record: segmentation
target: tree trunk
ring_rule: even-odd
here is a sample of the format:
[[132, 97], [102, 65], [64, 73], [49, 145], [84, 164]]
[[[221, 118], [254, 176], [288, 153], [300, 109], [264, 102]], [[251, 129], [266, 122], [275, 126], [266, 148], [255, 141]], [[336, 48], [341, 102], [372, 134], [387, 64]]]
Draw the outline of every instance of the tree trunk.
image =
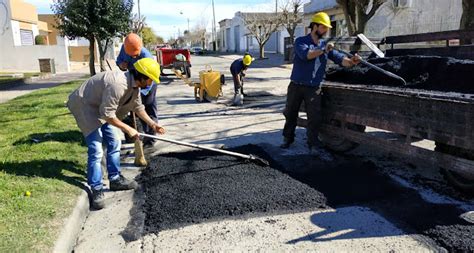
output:
[[264, 44], [259, 44], [259, 51], [260, 59], [263, 59], [265, 55], [264, 50]]
[[95, 67], [95, 39], [92, 35], [88, 40], [89, 40], [89, 52], [90, 56], [89, 59], [89, 63], [90, 75], [93, 76], [96, 74]]
[[[460, 25], [460, 29], [474, 29], [474, 0], [464, 0], [462, 1], [463, 13], [461, 19]], [[471, 44], [472, 40], [470, 39], [464, 39], [460, 41], [461, 46], [462, 45]]]
[[106, 39], [104, 44], [103, 46], [99, 39], [98, 43], [99, 45], [100, 63], [100, 71], [102, 72], [108, 70], [106, 67], [105, 59], [105, 55], [110, 41], [110, 39]]

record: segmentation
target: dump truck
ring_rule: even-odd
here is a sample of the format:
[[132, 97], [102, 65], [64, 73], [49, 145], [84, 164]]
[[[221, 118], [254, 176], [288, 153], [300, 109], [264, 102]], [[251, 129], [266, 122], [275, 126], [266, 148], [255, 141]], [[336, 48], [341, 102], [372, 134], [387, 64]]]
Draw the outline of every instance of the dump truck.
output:
[[[419, 73], [421, 80], [413, 86], [404, 87], [393, 84], [382, 76], [369, 84], [352, 82], [358, 78], [354, 77], [351, 83], [339, 80], [325, 81], [322, 86], [323, 98], [323, 124], [319, 138], [328, 148], [338, 152], [346, 152], [354, 148], [359, 144], [374, 146], [379, 150], [384, 151], [404, 157], [406, 161], [421, 160], [432, 165], [431, 167], [441, 169], [448, 182], [460, 190], [474, 194], [474, 85], [469, 86], [469, 79], [472, 83], [474, 68], [470, 66], [458, 73], [443, 72], [442, 68], [434, 71], [441, 72], [445, 79], [436, 79], [432, 73]], [[452, 40], [474, 38], [474, 31], [448, 31], [450, 32], [433, 33], [388, 37], [383, 39], [378, 45], [391, 45], [386, 51], [386, 57], [405, 57], [410, 56], [422, 58], [429, 57], [454, 62], [458, 59], [461, 63], [474, 64], [474, 45], [460, 46], [452, 46]], [[400, 44], [409, 43], [431, 42], [432, 41], [446, 41], [446, 46], [425, 48], [400, 48]], [[428, 149], [416, 144], [423, 140], [428, 140], [435, 144], [435, 149]], [[423, 77], [430, 79], [436, 89], [432, 90], [423, 88]], [[396, 138], [381, 138], [378, 132], [391, 133], [397, 136]], [[307, 123], [304, 118], [299, 118], [298, 125], [304, 127]], [[417, 66], [409, 71], [421, 71], [423, 66]], [[400, 76], [409, 80], [408, 71]], [[351, 77], [350, 73], [343, 73], [338, 76], [344, 76]], [[450, 86], [460, 90], [449, 91]], [[393, 70], [397, 70], [401, 66], [393, 66]], [[367, 128], [376, 129], [375, 131], [366, 131]], [[465, 82], [463, 87], [458, 82]]]

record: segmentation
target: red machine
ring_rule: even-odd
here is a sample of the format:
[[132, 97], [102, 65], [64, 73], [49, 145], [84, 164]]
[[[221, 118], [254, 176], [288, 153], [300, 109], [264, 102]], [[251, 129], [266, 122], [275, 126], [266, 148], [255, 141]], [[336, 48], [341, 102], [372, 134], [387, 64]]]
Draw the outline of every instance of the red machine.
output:
[[162, 74], [164, 76], [163, 69], [174, 69], [179, 70], [185, 75], [189, 78], [191, 77], [191, 55], [189, 49], [180, 49], [164, 48], [160, 48], [156, 50], [158, 63], [161, 65]]

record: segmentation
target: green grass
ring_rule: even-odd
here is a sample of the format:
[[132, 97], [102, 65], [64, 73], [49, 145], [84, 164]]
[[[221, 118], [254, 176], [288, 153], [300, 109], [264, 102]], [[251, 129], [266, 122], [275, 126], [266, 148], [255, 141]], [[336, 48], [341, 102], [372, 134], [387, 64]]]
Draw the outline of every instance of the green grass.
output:
[[[15, 99], [0, 105], [0, 166], [0, 252], [23, 252], [50, 251], [62, 225], [62, 221], [71, 211], [81, 190], [82, 183], [85, 179], [86, 148], [81, 134], [78, 129], [72, 116], [64, 105], [68, 95], [81, 84], [76, 81], [53, 88], [38, 91]], [[30, 191], [32, 196], [25, 196], [25, 191]]]

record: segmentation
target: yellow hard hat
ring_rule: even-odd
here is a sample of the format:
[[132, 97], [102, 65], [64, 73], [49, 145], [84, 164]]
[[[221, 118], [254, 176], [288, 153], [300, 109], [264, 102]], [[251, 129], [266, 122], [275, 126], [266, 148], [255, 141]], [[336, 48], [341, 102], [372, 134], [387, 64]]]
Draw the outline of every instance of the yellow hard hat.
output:
[[137, 71], [153, 80], [156, 83], [160, 83], [159, 76], [160, 78], [160, 65], [154, 60], [150, 58], [143, 58], [133, 64], [135, 65], [133, 65]]
[[312, 18], [311, 22], [314, 23], [320, 24], [325, 26], [328, 28], [332, 28], [330, 18], [327, 13], [323, 12], [319, 12], [315, 14], [314, 14]]
[[247, 54], [247, 56], [246, 54], [243, 58], [243, 61], [244, 65], [248, 66], [256, 59], [252, 58], [252, 56]]

